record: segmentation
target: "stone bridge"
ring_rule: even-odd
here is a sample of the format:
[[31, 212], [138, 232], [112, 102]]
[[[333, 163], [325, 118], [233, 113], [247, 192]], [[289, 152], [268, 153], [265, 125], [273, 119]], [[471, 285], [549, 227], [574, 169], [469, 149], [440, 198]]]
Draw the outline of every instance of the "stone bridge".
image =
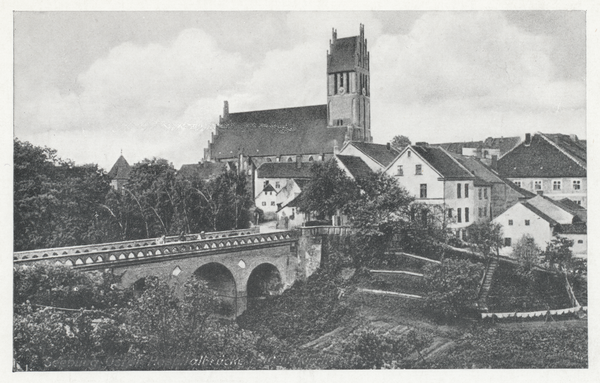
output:
[[67, 266], [83, 270], [111, 270], [114, 275], [119, 276], [122, 288], [132, 287], [137, 290], [143, 290], [145, 277], [154, 276], [166, 279], [179, 291], [185, 282], [195, 275], [207, 281], [209, 287], [239, 316], [247, 307], [248, 302], [266, 295], [280, 292], [290, 286], [297, 280], [307, 278], [320, 266], [323, 235], [346, 235], [351, 232], [346, 227], [309, 227], [285, 231], [259, 232], [258, 228], [188, 235], [184, 238], [174, 237], [148, 239], [61, 248], [34, 250], [14, 253], [14, 264], [26, 264], [41, 262]]

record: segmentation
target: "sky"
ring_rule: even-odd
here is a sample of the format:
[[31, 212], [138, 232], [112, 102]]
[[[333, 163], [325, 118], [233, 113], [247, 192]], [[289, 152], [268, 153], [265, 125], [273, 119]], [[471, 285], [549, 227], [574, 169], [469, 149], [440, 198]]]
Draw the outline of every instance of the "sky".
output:
[[586, 20], [584, 11], [450, 11], [428, 12], [404, 11], [346, 12], [14, 12], [14, 136], [24, 141], [57, 149], [59, 156], [79, 164], [96, 163], [108, 171], [122, 152], [130, 164], [152, 157], [166, 158], [178, 168], [183, 164], [200, 162], [226, 99], [231, 112], [326, 104], [326, 55], [333, 27], [340, 37], [357, 35], [362, 22], [371, 56], [371, 109], [373, 142], [386, 143], [396, 135], [407, 135], [413, 142], [424, 141], [432, 143], [473, 140], [538, 132], [574, 134], [586, 139]]

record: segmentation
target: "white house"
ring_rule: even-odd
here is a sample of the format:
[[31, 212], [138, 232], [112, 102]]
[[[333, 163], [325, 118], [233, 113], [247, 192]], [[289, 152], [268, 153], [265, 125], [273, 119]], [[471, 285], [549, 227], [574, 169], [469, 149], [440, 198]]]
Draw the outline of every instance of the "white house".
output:
[[[452, 155], [440, 147], [432, 147], [424, 143], [415, 145], [407, 146], [386, 168], [385, 173], [395, 178], [401, 186], [416, 198], [416, 202], [443, 205], [445, 219], [449, 228], [458, 229], [460, 234], [466, 227], [479, 220], [490, 221], [491, 184], [473, 174]], [[479, 199], [479, 189], [483, 198]]]
[[543, 250], [556, 234], [574, 240], [573, 253], [578, 257], [587, 257], [587, 240], [586, 211], [582, 208], [574, 209], [572, 204], [578, 205], [571, 201], [556, 201], [541, 195], [539, 195], [526, 201], [519, 202], [492, 221], [503, 226], [504, 246], [501, 250], [501, 254], [509, 256], [512, 252], [512, 248], [523, 236], [527, 234], [534, 238], [537, 245]]

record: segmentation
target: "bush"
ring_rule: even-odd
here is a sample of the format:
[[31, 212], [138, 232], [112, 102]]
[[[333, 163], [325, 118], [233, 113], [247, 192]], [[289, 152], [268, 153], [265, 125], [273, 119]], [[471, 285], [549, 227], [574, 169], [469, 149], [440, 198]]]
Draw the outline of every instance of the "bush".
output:
[[428, 311], [438, 320], [447, 321], [452, 322], [460, 317], [474, 312], [474, 305], [478, 297], [479, 285], [483, 275], [484, 269], [483, 265], [464, 260], [445, 259], [442, 264], [432, 264], [425, 266], [424, 273], [425, 281], [427, 288], [427, 293], [425, 305]]

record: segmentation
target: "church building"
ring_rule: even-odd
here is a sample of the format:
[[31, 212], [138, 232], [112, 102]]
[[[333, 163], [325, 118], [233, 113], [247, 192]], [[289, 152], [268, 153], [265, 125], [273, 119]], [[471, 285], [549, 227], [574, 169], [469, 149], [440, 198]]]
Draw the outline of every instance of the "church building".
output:
[[263, 163], [274, 162], [285, 162], [300, 163], [329, 160], [348, 142], [372, 143], [370, 115], [370, 88], [369, 53], [364, 35], [364, 27], [361, 23], [359, 36], [337, 38], [337, 30], [333, 30], [327, 57], [327, 103], [322, 105], [230, 113], [228, 102], [225, 100], [223, 113], [212, 137], [204, 153], [204, 161], [218, 162], [237, 161], [240, 170], [252, 175]]

